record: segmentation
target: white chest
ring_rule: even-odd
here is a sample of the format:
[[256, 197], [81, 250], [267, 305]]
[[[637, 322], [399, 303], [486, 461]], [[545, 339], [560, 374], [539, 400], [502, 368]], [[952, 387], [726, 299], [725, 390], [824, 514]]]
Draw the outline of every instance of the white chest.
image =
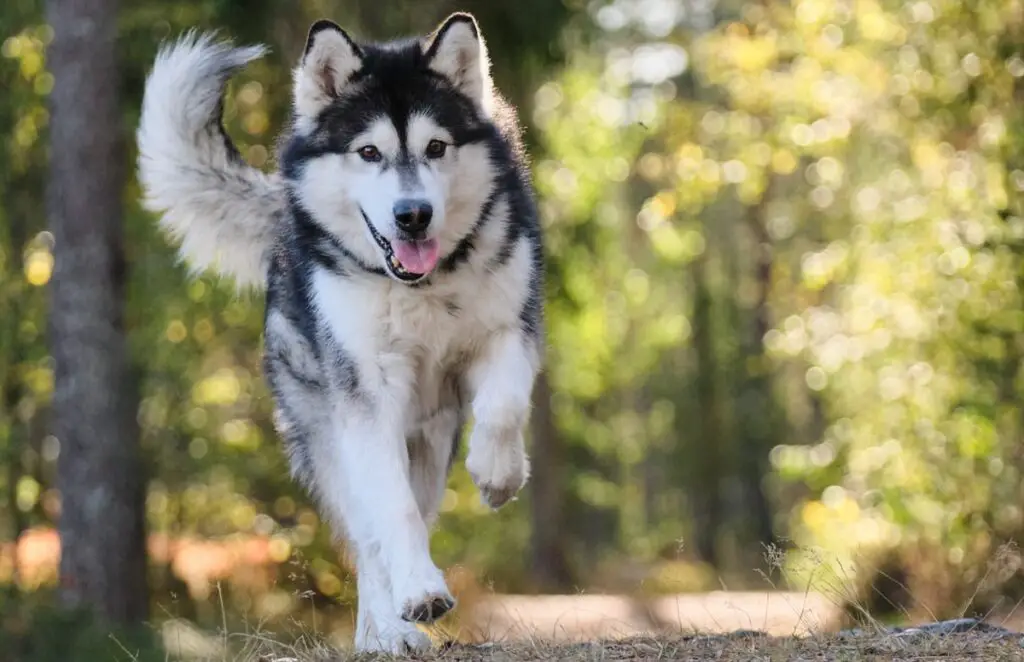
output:
[[377, 278], [347, 278], [319, 270], [313, 277], [314, 300], [322, 332], [358, 365], [360, 382], [373, 391], [401, 388], [403, 398], [413, 407], [425, 412], [435, 408], [444, 381], [471, 359], [496, 322], [490, 315], [482, 314], [481, 299], [452, 287], [413, 288]]

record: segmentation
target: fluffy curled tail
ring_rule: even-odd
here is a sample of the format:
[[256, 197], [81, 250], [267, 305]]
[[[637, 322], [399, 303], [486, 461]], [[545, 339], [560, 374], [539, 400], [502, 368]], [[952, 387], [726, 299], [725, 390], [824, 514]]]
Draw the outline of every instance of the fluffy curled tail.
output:
[[194, 270], [212, 269], [233, 277], [239, 286], [263, 287], [269, 251], [276, 227], [286, 207], [285, 190], [278, 176], [265, 174], [244, 161], [222, 127], [221, 116], [224, 89], [229, 78], [238, 69], [265, 53], [262, 46], [239, 48], [213, 41], [213, 36], [191, 33], [161, 48], [146, 83], [140, 124], [137, 135], [139, 151], [138, 167], [146, 209], [162, 214], [160, 225], [180, 243], [180, 254]]

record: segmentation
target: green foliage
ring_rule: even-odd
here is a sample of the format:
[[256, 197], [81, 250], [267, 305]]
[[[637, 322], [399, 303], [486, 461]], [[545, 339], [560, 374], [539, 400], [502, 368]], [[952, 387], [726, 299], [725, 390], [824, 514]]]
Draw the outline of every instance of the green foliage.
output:
[[[600, 302], [629, 292], [625, 269], [643, 269], [651, 285], [647, 313], [624, 307], [613, 335], [598, 332], [602, 303], [579, 304], [574, 321], [552, 303], [556, 386], [574, 399], [558, 413], [565, 432], [591, 425], [586, 444], [613, 435], [618, 453], [637, 443], [649, 458], [661, 435], [622, 434], [607, 411], [588, 411], [585, 399], [606, 398], [636, 416], [636, 388], [649, 399], [662, 381], [655, 367], [672, 361], [678, 380], [691, 373], [701, 392], [678, 399], [675, 410], [712, 423], [683, 431], [680, 440], [705, 437], [676, 457], [746, 481], [745, 462], [769, 449], [776, 513], [794, 505], [789, 525], [775, 527], [843, 568], [895, 548], [911, 568], [912, 583], [927, 606], [938, 611], [967, 600], [999, 542], [1020, 537], [1020, 354], [1022, 345], [1020, 212], [1020, 81], [1024, 66], [1013, 45], [1021, 36], [1020, 3], [862, 2], [803, 0], [752, 4], [689, 41], [692, 72], [672, 82], [646, 84], [643, 49], [666, 44], [636, 31], [627, 3], [609, 2], [597, 10], [597, 20], [616, 27], [598, 43], [608, 53], [595, 78], [580, 88], [578, 71], [567, 72], [557, 90], [566, 121], [544, 123], [551, 162], [549, 206], [568, 184], [583, 183], [567, 194], [572, 205], [553, 209], [555, 239], [587, 253], [598, 274], [565, 269], [560, 298], [577, 303], [579, 288]], [[586, 180], [600, 162], [576, 157], [613, 139], [613, 152], [632, 160], [635, 148], [622, 113], [598, 97], [604, 85], [626, 75], [632, 109], [654, 105], [648, 123], [653, 129], [628, 180], [595, 193]], [[687, 335], [677, 335], [646, 360], [635, 355], [645, 343], [622, 341], [646, 325], [649, 342], [659, 337], [657, 323], [679, 310], [690, 313], [685, 327], [723, 332], [705, 344], [693, 333], [690, 366], [685, 361]], [[622, 240], [630, 220], [606, 201], [650, 188], [635, 219], [642, 232], [640, 246]], [[601, 237], [606, 225], [622, 234], [580, 247], [577, 214], [587, 204], [588, 237]], [[610, 118], [604, 133], [584, 121], [587, 109]], [[691, 262], [696, 290], [671, 276]], [[694, 494], [694, 516], [721, 507]], [[703, 413], [684, 409], [690, 397], [705, 405]], [[636, 366], [647, 381], [638, 386], [627, 373]], [[615, 494], [629, 494], [629, 472]], [[701, 455], [719, 454], [713, 464], [701, 464]]]
[[[800, 509], [794, 532], [799, 541], [837, 551], [841, 558], [875, 548], [931, 549], [927, 571], [955, 578], [951, 595], [928, 595], [939, 605], [966, 598], [997, 543], [1020, 535], [1018, 459], [1021, 317], [1020, 244], [1015, 232], [1020, 210], [1012, 173], [1020, 154], [1006, 127], [1021, 117], [1014, 98], [1020, 66], [1008, 45], [1020, 37], [1019, 7], [1013, 3], [905, 4], [804, 2], [791, 7], [771, 5], [707, 41], [708, 80], [726, 92], [734, 111], [757, 116], [771, 143], [798, 156], [804, 179], [788, 197], [781, 221], [821, 238], [794, 263], [793, 296], [778, 285], [777, 312], [781, 325], [764, 339], [777, 361], [804, 360], [806, 387], [822, 394], [829, 424], [817, 446], [780, 446], [772, 452], [776, 467], [787, 474], [824, 486]], [[783, 251], [793, 240], [779, 236]]]
[[[914, 593], [934, 612], [953, 611], [967, 602], [998, 545], [1024, 537], [1020, 451], [1024, 339], [1024, 142], [1020, 1], [769, 0], [761, 3], [718, 2], [712, 14], [682, 0], [496, 3], [465, 3], [482, 21], [499, 85], [519, 104], [530, 142], [546, 234], [550, 403], [565, 464], [563, 542], [587, 588], [662, 590], [707, 586], [710, 565], [732, 585], [763, 586], [753, 575], [764, 544], [785, 536], [802, 549], [789, 554], [795, 574], [820, 585], [879, 557], [906, 567]], [[124, 190], [130, 279], [127, 320], [140, 397], [138, 417], [151, 480], [147, 504], [156, 610], [210, 624], [221, 622], [219, 579], [231, 620], [345, 617], [354, 589], [306, 495], [292, 483], [270, 423], [270, 403], [259, 369], [262, 302], [206, 275], [191, 280], [138, 202], [138, 184], [131, 179]], [[60, 512], [52, 466], [60, 445], [45, 430], [53, 367], [45, 347], [45, 296], [54, 238], [45, 231], [47, 42], [41, 2], [21, 0], [0, 5], [0, 375], [0, 541], [54, 521]], [[287, 2], [126, 2], [121, 17], [126, 141], [137, 120], [142, 81], [160, 40], [193, 25], [222, 28], [240, 41], [268, 41], [275, 49], [233, 81], [225, 123], [250, 163], [272, 169], [275, 137], [287, 116], [289, 71], [311, 19], [329, 14], [357, 32], [381, 37], [430, 29], [453, 6], [439, 1], [393, 6], [366, 0]], [[433, 543], [439, 564], [458, 564], [503, 591], [530, 587], [530, 512], [522, 503], [487, 513], [460, 461], [453, 474]], [[9, 551], [0, 546], [0, 583], [14, 583], [21, 601], [54, 573], [13, 572]]]

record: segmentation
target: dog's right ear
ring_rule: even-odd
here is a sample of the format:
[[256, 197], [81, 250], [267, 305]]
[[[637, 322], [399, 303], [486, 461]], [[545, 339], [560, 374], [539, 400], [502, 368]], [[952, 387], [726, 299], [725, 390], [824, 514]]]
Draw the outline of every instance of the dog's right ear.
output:
[[322, 19], [315, 22], [310, 28], [301, 62], [294, 72], [294, 102], [296, 113], [300, 119], [311, 121], [340, 94], [351, 78], [362, 66], [362, 52], [358, 45], [336, 24], [330, 20]]

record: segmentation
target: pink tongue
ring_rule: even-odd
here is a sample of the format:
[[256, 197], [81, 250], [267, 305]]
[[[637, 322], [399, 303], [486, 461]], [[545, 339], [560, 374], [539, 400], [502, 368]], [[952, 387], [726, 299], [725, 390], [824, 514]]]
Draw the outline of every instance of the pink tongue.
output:
[[406, 271], [417, 274], [426, 274], [433, 270], [438, 262], [439, 250], [438, 242], [435, 238], [423, 241], [409, 242], [399, 240], [393, 243], [395, 255]]

